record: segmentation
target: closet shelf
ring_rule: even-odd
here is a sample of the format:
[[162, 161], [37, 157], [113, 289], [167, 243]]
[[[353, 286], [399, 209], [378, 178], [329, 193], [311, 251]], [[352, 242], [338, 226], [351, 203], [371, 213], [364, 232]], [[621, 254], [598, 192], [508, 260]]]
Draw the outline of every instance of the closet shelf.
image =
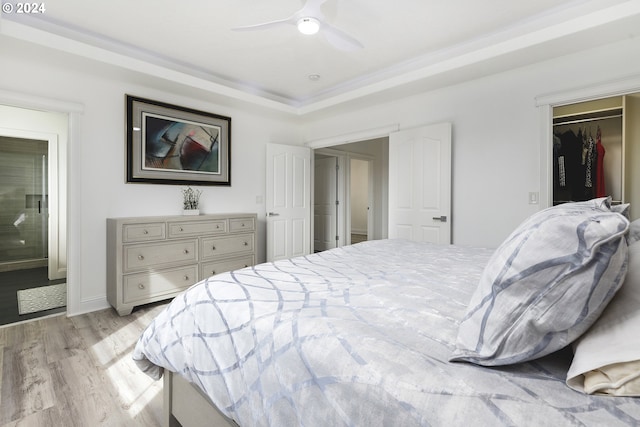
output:
[[589, 122], [613, 118], [622, 117], [623, 113], [623, 108], [616, 108], [612, 109], [583, 113], [563, 116], [553, 117], [553, 126], [572, 124], [585, 122]]

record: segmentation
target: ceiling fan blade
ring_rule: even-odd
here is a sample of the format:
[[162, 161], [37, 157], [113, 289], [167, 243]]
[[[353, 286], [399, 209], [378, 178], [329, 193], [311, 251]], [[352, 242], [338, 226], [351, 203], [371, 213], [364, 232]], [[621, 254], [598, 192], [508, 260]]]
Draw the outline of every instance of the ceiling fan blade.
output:
[[270, 28], [277, 27], [285, 25], [295, 25], [296, 21], [293, 17], [289, 17], [289, 18], [271, 21], [257, 24], [237, 27], [232, 28], [232, 30], [237, 31], [248, 31], [268, 29]]
[[354, 38], [348, 34], [343, 31], [324, 22], [322, 24], [322, 33], [326, 39], [331, 45], [340, 50], [347, 51], [353, 51], [364, 48], [364, 45]]
[[322, 4], [324, 4], [327, 0], [306, 0], [302, 8], [296, 14], [296, 16], [312, 16], [321, 19], [323, 16], [321, 9]]

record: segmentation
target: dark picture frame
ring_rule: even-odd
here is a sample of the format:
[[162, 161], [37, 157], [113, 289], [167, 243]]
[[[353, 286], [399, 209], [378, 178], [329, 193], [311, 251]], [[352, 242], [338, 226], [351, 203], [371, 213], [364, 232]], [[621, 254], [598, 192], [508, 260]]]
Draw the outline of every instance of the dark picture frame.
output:
[[215, 114], [152, 100], [126, 95], [127, 183], [142, 183], [184, 185], [231, 185], [231, 118]]

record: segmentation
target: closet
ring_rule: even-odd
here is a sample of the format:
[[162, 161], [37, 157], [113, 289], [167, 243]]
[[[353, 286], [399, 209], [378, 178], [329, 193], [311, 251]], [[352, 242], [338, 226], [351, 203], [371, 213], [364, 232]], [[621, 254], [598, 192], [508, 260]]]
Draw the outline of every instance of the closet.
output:
[[640, 217], [640, 126], [640, 94], [629, 94], [562, 106], [556, 106], [553, 110], [553, 204], [585, 200], [598, 197], [611, 196], [614, 203], [631, 203], [631, 215], [634, 219]]

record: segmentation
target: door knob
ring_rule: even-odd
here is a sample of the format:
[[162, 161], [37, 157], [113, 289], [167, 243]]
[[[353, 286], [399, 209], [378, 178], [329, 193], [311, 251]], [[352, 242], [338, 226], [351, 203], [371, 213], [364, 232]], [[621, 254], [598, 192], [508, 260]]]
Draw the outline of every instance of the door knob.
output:
[[275, 216], [279, 216], [279, 214], [274, 212], [269, 212], [267, 215], [270, 217]]
[[436, 221], [446, 222], [447, 221], [447, 217], [445, 216], [442, 216], [438, 217], [433, 217], [432, 219]]

